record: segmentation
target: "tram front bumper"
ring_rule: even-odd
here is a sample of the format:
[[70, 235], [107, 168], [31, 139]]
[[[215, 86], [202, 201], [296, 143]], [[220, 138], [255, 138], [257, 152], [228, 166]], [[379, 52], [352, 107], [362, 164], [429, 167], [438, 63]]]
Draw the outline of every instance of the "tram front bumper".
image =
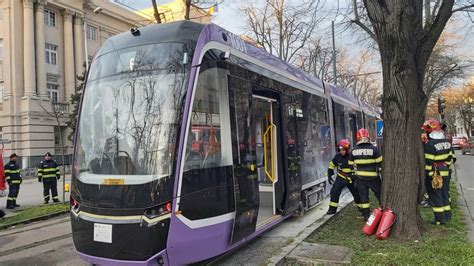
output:
[[122, 220], [112, 220], [109, 215], [109, 220], [100, 219], [97, 215], [83, 215], [71, 211], [72, 236], [75, 247], [82, 259], [90, 263], [103, 265], [110, 264], [116, 265], [120, 264], [127, 265], [157, 265], [168, 260], [165, 249], [168, 236], [170, 220], [169, 216], [152, 225], [141, 222], [134, 222], [130, 223]]

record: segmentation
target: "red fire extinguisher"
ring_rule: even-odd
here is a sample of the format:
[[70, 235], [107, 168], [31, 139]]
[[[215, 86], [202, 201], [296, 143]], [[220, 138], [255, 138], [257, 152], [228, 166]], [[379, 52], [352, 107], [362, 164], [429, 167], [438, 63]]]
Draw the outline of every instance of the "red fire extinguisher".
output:
[[376, 234], [376, 238], [383, 240], [387, 239], [390, 233], [390, 231], [395, 221], [395, 214], [392, 209], [388, 208], [385, 208], [378, 228]]
[[375, 231], [382, 217], [383, 213], [381, 208], [375, 208], [365, 224], [364, 225], [362, 229], [365, 235], [369, 236], [373, 234], [374, 234]]
[[4, 173], [3, 155], [3, 144], [0, 144], [0, 197], [5, 197], [6, 195], [6, 189], [7, 189], [5, 184]]

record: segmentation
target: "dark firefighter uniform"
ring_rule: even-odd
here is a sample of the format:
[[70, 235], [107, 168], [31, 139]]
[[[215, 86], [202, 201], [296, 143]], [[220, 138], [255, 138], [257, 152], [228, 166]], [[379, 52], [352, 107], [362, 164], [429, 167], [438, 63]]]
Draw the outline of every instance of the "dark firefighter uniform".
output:
[[[426, 164], [425, 167], [426, 176], [425, 181], [425, 186], [428, 194], [431, 201], [435, 219], [434, 223], [439, 224], [443, 224], [451, 218], [452, 214], [449, 199], [449, 194], [450, 166], [453, 161], [453, 153], [451, 144], [448, 140], [443, 138], [444, 139], [431, 139], [424, 145], [425, 159]], [[443, 184], [441, 188], [433, 188], [432, 182], [435, 171], [438, 171], [443, 180]]]
[[49, 159], [51, 160], [45, 160], [40, 162], [38, 169], [38, 181], [43, 183], [43, 189], [44, 200], [45, 204], [49, 202], [50, 198], [50, 189], [51, 191], [51, 195], [54, 202], [59, 202], [58, 194], [57, 189], [57, 181], [60, 177], [60, 171], [58, 165], [55, 160]]
[[11, 160], [5, 165], [4, 170], [5, 180], [6, 180], [9, 186], [9, 193], [7, 197], [7, 204], [6, 208], [8, 209], [12, 209], [19, 206], [16, 202], [19, 193], [20, 187], [21, 182], [22, 184], [22, 179], [20, 173], [20, 168], [18, 164], [14, 161]]
[[351, 169], [349, 165], [349, 154], [345, 155], [337, 154], [336, 155], [329, 164], [327, 174], [330, 179], [334, 174], [334, 170], [337, 170], [337, 176], [331, 189], [331, 195], [329, 207], [328, 214], [334, 214], [338, 207], [339, 198], [343, 188], [347, 186], [353, 197], [356, 204], [356, 206], [360, 208], [360, 197], [358, 192], [351, 177]]
[[352, 150], [349, 161], [353, 176], [356, 178], [357, 186], [357, 190], [359, 191], [360, 199], [360, 206], [363, 216], [367, 219], [370, 215], [369, 189], [372, 190], [380, 204], [381, 184], [381, 180], [378, 173], [378, 169], [382, 162], [382, 156], [374, 145], [366, 143], [359, 144]]

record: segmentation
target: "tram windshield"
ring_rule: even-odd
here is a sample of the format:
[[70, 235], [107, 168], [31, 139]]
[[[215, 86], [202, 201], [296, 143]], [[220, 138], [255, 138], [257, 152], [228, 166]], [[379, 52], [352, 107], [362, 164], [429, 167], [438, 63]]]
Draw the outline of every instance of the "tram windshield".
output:
[[147, 183], [171, 175], [178, 133], [180, 111], [186, 86], [189, 56], [184, 43], [162, 43], [134, 47], [113, 51], [100, 56], [93, 62], [83, 100], [76, 145], [75, 168], [77, 179], [86, 184], [106, 184], [111, 181], [121, 185]]

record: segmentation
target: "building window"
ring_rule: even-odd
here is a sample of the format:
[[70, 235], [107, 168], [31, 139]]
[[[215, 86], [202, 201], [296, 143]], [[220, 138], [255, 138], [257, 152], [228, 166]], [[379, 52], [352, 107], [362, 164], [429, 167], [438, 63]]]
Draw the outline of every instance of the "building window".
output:
[[93, 26], [87, 25], [86, 33], [87, 37], [87, 39], [95, 41], [97, 41], [97, 28]]
[[58, 102], [59, 91], [58, 87], [59, 88], [58, 84], [51, 83], [47, 83], [47, 89], [49, 97], [53, 102]]
[[3, 39], [0, 39], [0, 61], [3, 60]]
[[4, 89], [4, 85], [3, 81], [0, 81], [0, 101], [3, 101]]
[[57, 146], [61, 145], [60, 144], [60, 128], [58, 126], [54, 126], [54, 144]]
[[56, 13], [48, 10], [45, 10], [44, 13], [44, 20], [45, 24], [49, 26], [54, 27], [56, 26]]
[[53, 65], [57, 65], [57, 48], [59, 48], [55, 45], [50, 44], [46, 43], [45, 46], [46, 63], [49, 64]]

